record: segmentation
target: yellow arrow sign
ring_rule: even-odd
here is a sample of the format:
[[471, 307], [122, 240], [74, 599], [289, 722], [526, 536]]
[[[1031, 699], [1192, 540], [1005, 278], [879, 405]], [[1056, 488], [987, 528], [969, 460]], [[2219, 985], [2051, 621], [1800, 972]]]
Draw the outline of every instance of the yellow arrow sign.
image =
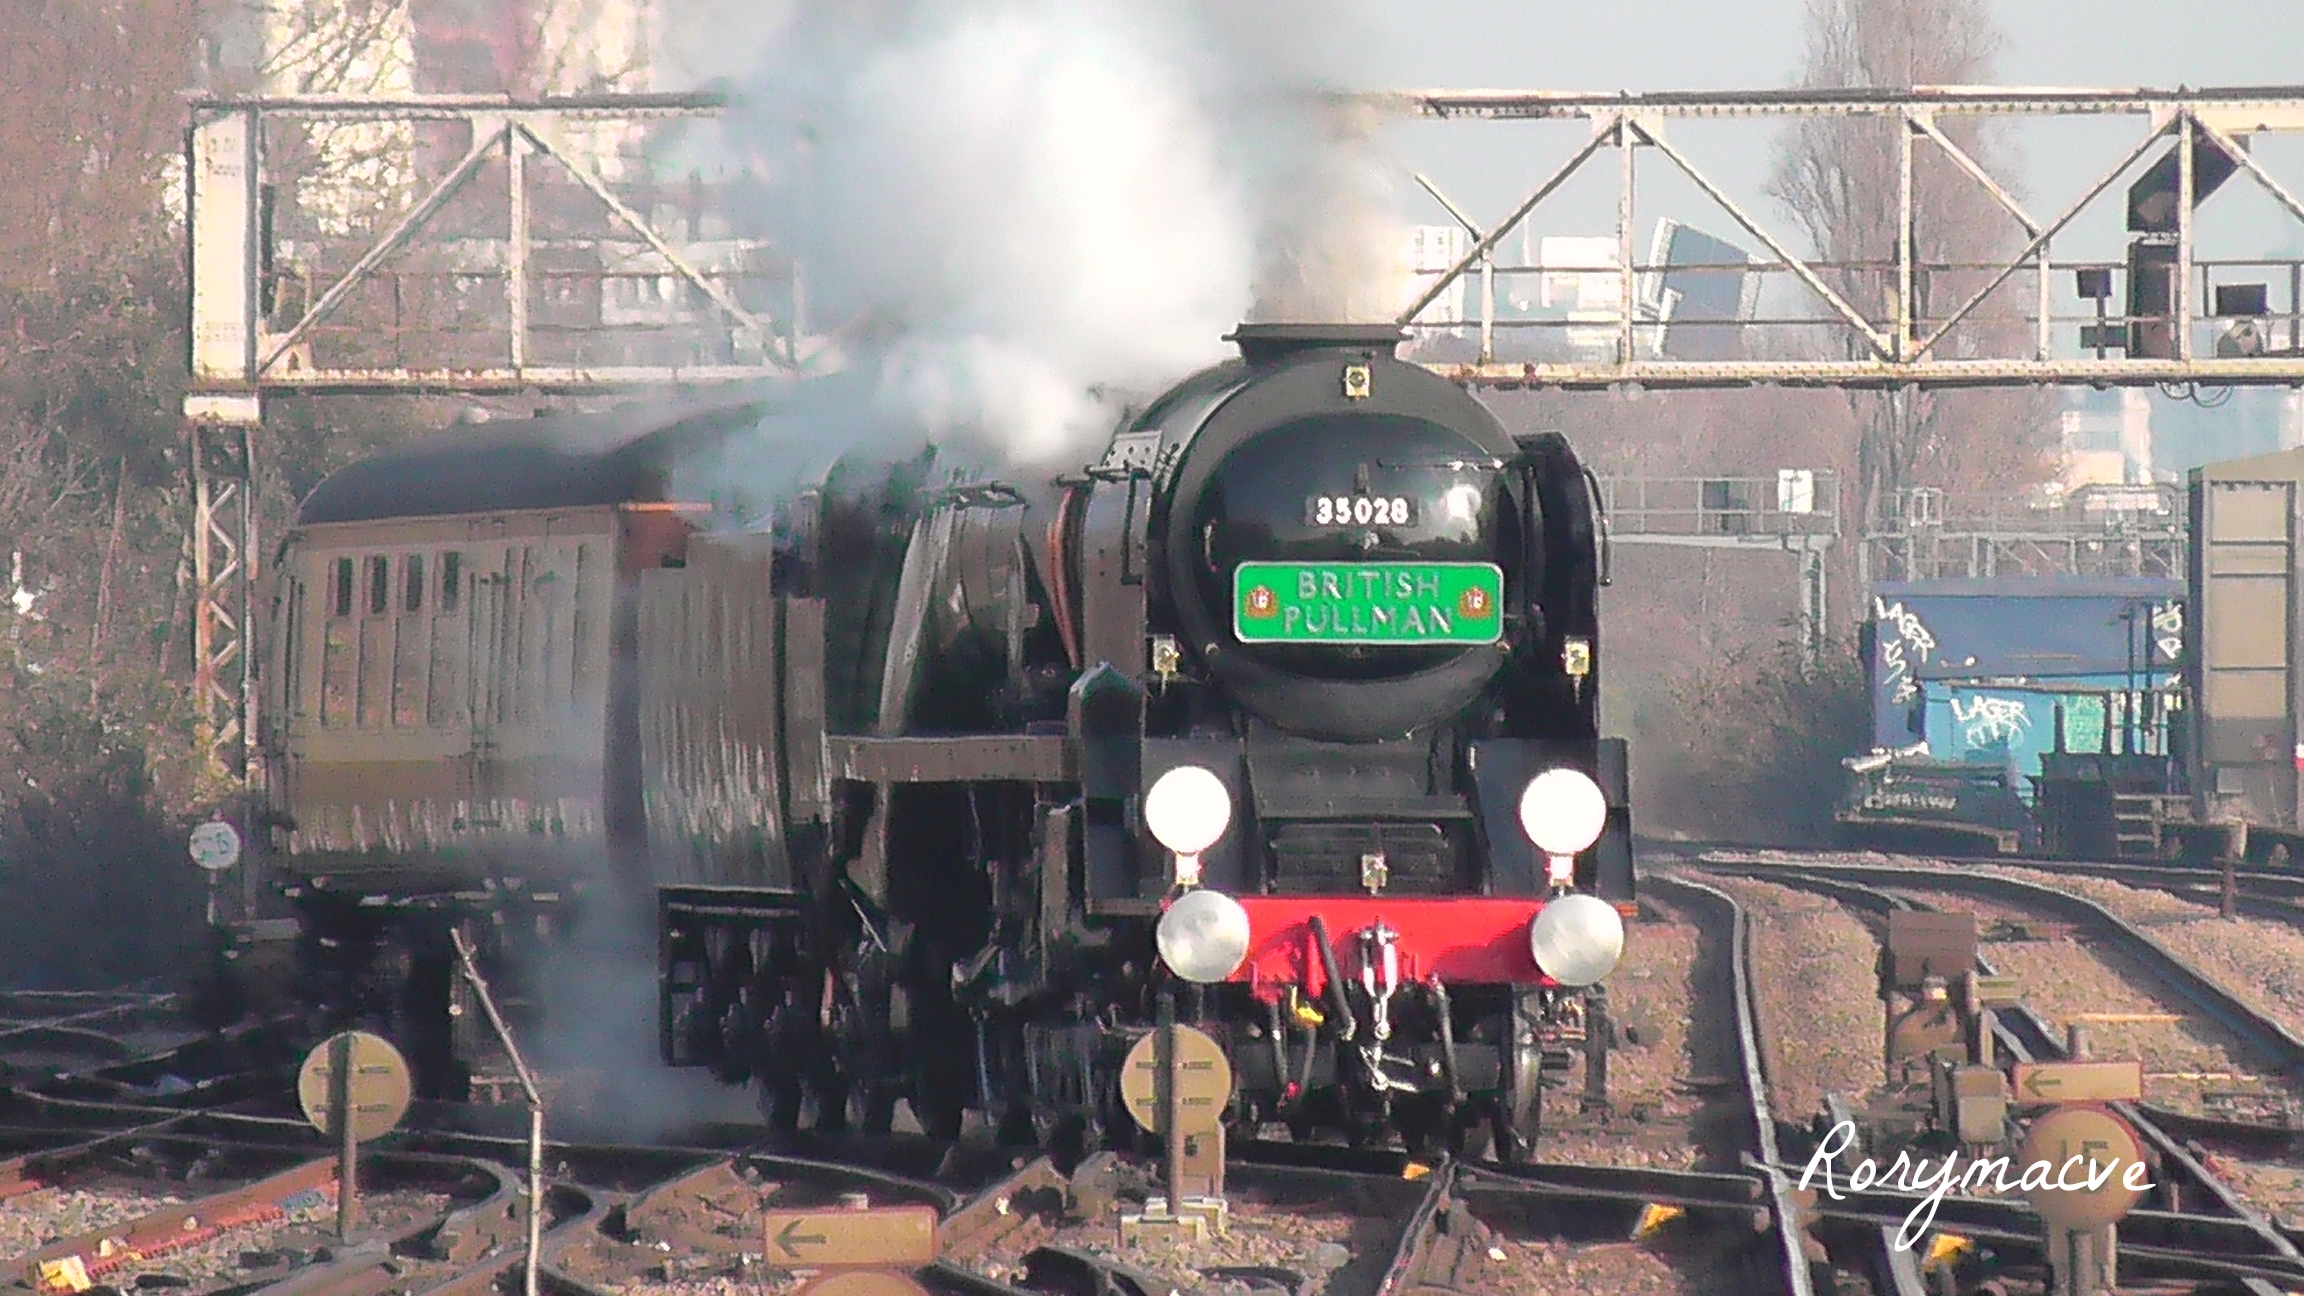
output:
[[2142, 1097], [2143, 1072], [2140, 1060], [2016, 1064], [2013, 1075], [2013, 1087], [2019, 1103], [2035, 1104], [2136, 1101]]
[[936, 1260], [938, 1214], [933, 1207], [922, 1205], [865, 1209], [773, 1210], [763, 1213], [767, 1263], [781, 1269], [926, 1265]]

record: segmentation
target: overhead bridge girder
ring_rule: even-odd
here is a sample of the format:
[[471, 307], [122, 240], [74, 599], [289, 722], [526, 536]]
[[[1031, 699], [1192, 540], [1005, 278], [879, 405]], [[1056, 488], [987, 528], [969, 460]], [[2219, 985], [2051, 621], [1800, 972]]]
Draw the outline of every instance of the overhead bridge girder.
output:
[[[1494, 226], [1482, 227], [1426, 176], [1415, 177], [1470, 243], [1449, 266], [1416, 266], [1420, 289], [1395, 319], [1420, 337], [1419, 359], [1457, 382], [1497, 388], [1722, 388], [1765, 384], [1841, 388], [2304, 383], [2304, 261], [2212, 262], [2196, 258], [2201, 205], [2230, 179], [2243, 173], [2302, 225], [2304, 202], [2246, 148], [2255, 133], [2304, 129], [2304, 86], [2162, 91], [1971, 87], [1658, 93], [1418, 90], [1344, 96], [1366, 109], [1431, 119], [1567, 123], [1579, 129], [1560, 160]], [[1897, 175], [1881, 198], [1895, 245], [1884, 259], [1834, 262], [1797, 251], [1807, 238], [1731, 196], [1676, 135], [1689, 120], [1757, 123], [1752, 148], [1773, 145], [1759, 130], [1816, 118], [1893, 128]], [[1618, 198], [1613, 258], [1572, 271], [1619, 284], [1613, 313], [1502, 316], [1497, 280], [1563, 269], [1514, 263], [1499, 252], [1551, 196], [1593, 167], [1613, 172]], [[2141, 134], [2056, 213], [2036, 213], [2015, 195], [2026, 188], [1963, 145], [1977, 120], [2134, 118]], [[1924, 250], [1914, 227], [1945, 185], [1982, 189], [2021, 232], [2001, 252], [1971, 252], [1958, 262]], [[1634, 225], [1638, 179], [1644, 158], [1702, 195], [1748, 249], [1705, 234], [1686, 255], [1664, 226], [1643, 258]], [[2073, 226], [2128, 176], [2125, 198], [2135, 248], [2079, 246]], [[1791, 287], [1796, 308], [1775, 319], [1757, 315], [1760, 280]], [[1710, 291], [1692, 316], [1687, 288], [1698, 277], [1747, 279], [1744, 292]], [[1435, 304], [1476, 284], [1477, 307]], [[1951, 165], [1914, 168], [1921, 149]]]

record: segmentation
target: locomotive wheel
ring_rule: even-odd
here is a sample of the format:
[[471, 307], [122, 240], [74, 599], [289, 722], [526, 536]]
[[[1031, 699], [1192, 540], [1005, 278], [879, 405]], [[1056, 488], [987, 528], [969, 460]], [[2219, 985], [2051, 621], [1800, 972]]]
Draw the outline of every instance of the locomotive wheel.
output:
[[805, 1116], [813, 1114], [812, 1128], [827, 1133], [841, 1133], [853, 1128], [867, 1135], [885, 1135], [892, 1130], [898, 1094], [881, 1084], [853, 1085], [844, 1081], [803, 1083], [798, 1078], [786, 1077], [777, 1081], [762, 1081], [758, 1102], [763, 1117], [775, 1133], [789, 1134], [799, 1130]]
[[927, 1086], [916, 1085], [912, 1097], [914, 1114], [925, 1134], [932, 1138], [947, 1141], [959, 1140], [965, 1121], [965, 1104], [963, 1099], [947, 1087], [934, 1084], [932, 1080]]
[[1502, 1044], [1503, 1065], [1493, 1137], [1497, 1159], [1507, 1165], [1524, 1165], [1533, 1159], [1542, 1124], [1542, 1047], [1539, 1034], [1542, 1010], [1536, 990], [1514, 989]]
[[1013, 1100], [1005, 1107], [997, 1127], [996, 1141], [1003, 1145], [1022, 1147], [1039, 1145], [1042, 1141], [1041, 1132], [1028, 1103]]
[[825, 1133], [846, 1133], [850, 1126], [850, 1101], [851, 1087], [844, 1079], [835, 1074], [827, 1074], [818, 1077], [812, 1087], [815, 1101], [814, 1128]]
[[1459, 1162], [1497, 1159], [1496, 1120], [1476, 1103], [1468, 1102], [1448, 1114], [1448, 1151]]
[[775, 1008], [763, 1036], [762, 1058], [776, 1064], [757, 1068], [758, 1101], [762, 1116], [772, 1131], [787, 1135], [799, 1129], [807, 1095], [806, 1079], [799, 1067], [783, 1059], [807, 1055], [805, 1041], [810, 1024], [797, 1006], [786, 1000]]
[[1418, 1160], [1431, 1161], [1444, 1154], [1455, 1154], [1460, 1141], [1453, 1111], [1442, 1102], [1419, 1102], [1411, 1106], [1395, 1106], [1393, 1115], [1402, 1135], [1403, 1144], [1410, 1156]]

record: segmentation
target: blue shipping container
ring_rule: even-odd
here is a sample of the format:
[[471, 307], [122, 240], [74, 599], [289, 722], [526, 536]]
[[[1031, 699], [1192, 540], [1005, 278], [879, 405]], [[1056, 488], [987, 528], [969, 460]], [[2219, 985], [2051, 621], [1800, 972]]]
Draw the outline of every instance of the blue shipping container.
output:
[[2060, 704], [2067, 750], [2164, 752], [2183, 648], [2184, 586], [2180, 580], [2021, 578], [2000, 580], [1882, 583], [1872, 587], [1867, 666], [1877, 748], [1902, 749], [1922, 741], [1937, 759], [2007, 763], [2020, 778], [2040, 772], [2040, 755], [2054, 749]]

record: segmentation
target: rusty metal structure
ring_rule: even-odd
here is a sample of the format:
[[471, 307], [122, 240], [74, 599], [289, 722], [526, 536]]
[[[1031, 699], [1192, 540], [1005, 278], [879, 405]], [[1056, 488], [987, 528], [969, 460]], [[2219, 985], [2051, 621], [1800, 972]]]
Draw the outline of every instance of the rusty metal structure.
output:
[[255, 603], [256, 518], [253, 505], [256, 429], [248, 424], [193, 420], [189, 426], [193, 510], [192, 556], [195, 597], [193, 657], [195, 694], [207, 728], [201, 737], [234, 777], [246, 777], [249, 728], [253, 721], [246, 701], [254, 696], [253, 627], [247, 622]]
[[[818, 359], [821, 340], [807, 337], [792, 265], [770, 242], [727, 230], [707, 189], [606, 174], [648, 124], [706, 116], [723, 107], [716, 96], [612, 94], [523, 99], [502, 95], [441, 94], [386, 98], [338, 96], [211, 97], [194, 101], [188, 154], [192, 387], [185, 402], [194, 478], [193, 558], [197, 574], [196, 685], [217, 759], [236, 773], [246, 770], [252, 660], [247, 632], [257, 572], [250, 478], [267, 400], [306, 395], [523, 393], [568, 396], [789, 379]], [[372, 234], [346, 221], [343, 168], [358, 162], [409, 178], [406, 210], [377, 210]], [[300, 204], [298, 185], [318, 179], [334, 186]], [[360, 146], [354, 158], [341, 157], [347, 137]]]
[[1994, 579], [2029, 576], [2184, 578], [2187, 561], [2187, 536], [2181, 489], [2171, 485], [2089, 486], [2034, 507], [2015, 506], [2004, 500], [1957, 500], [1934, 488], [1911, 488], [1889, 502], [1865, 527], [1858, 556], [1859, 583]]
[[[629, 200], [602, 172], [603, 146], [586, 131], [717, 112], [724, 101], [711, 95], [604, 95], [522, 100], [488, 94], [348, 100], [328, 96], [207, 99], [194, 104], [194, 385], [206, 412], [260, 414], [249, 402], [279, 395], [534, 392], [570, 394], [749, 381], [796, 372], [806, 345], [785, 314], [791, 270], [764, 240], [703, 235], [703, 194], [646, 183]], [[265, 169], [268, 152], [297, 128], [350, 123], [426, 128], [425, 138], [453, 141], [452, 163], [413, 186], [414, 201], [338, 269], [327, 244], [293, 265], [276, 258], [285, 213]], [[485, 308], [464, 307], [448, 329], [411, 313], [412, 298], [424, 280], [442, 280], [467, 295], [482, 282], [497, 285]], [[604, 285], [677, 286], [669, 309], [619, 311]], [[493, 173], [499, 198], [451, 225], [443, 214], [484, 173]], [[426, 234], [445, 245], [420, 258], [410, 250]], [[349, 308], [364, 293], [388, 323]], [[682, 217], [685, 230], [660, 229], [658, 213]]]
[[[1371, 109], [1438, 121], [1566, 122], [1585, 135], [1496, 225], [1483, 229], [1421, 176], [1424, 185], [1475, 242], [1397, 315], [1408, 326], [1457, 281], [1473, 275], [1481, 286], [1475, 353], [1429, 362], [1456, 381], [1485, 387], [1727, 387], [1757, 384], [1844, 388], [2280, 383], [2304, 382], [2304, 264], [2280, 261], [2217, 263], [2195, 256], [2202, 203], [2241, 172], [2302, 222], [2304, 201], [2249, 153], [2252, 135], [2304, 128], [2304, 86], [2161, 90], [1974, 87], [1659, 93], [1544, 91], [1412, 90], [1351, 96]], [[1735, 121], [1780, 124], [1823, 118], [1885, 122], [1894, 128], [1898, 161], [1894, 254], [1883, 262], [1825, 263], [1794, 252], [1795, 237], [1738, 203], [1672, 135], [1680, 123]], [[1764, 249], [1768, 259], [1718, 270], [1791, 279], [1820, 311], [1777, 319], [1731, 320], [1714, 330], [1742, 334], [1749, 352], [1740, 358], [1679, 359], [1657, 354], [1638, 308], [1644, 283], [1670, 267], [1637, 260], [1635, 214], [1640, 157], [1659, 157]], [[1498, 320], [1495, 279], [1543, 269], [1497, 263], [1502, 241], [1588, 166], [1616, 171], [1618, 309], [1612, 355], [1570, 359], [1500, 355], [1499, 333], [1558, 326]], [[2141, 134], [2075, 199], [2051, 216], [2034, 212], [1944, 129], [1948, 119], [2016, 120], [2047, 117], [2136, 119]], [[1928, 259], [1914, 236], [1914, 215], [1925, 202], [1916, 151], [1938, 150], [1964, 182], [1981, 186], [2027, 235], [2013, 255], [1958, 265]], [[2126, 195], [2130, 244], [2123, 258], [2056, 259], [2059, 239], [2113, 187], [2134, 173]], [[2286, 310], [2268, 305], [2268, 283], [2234, 280], [2270, 272], [2286, 282]], [[2087, 312], [2059, 311], [2059, 280], [2068, 274]], [[1931, 301], [1932, 280], [1957, 286], [1956, 302]], [[1420, 325], [1425, 333], [1463, 330], [1451, 323]], [[2114, 316], [2102, 306], [2124, 297], [2128, 309]], [[2212, 323], [2226, 332], [2212, 341], [2202, 331]]]
[[[1424, 363], [1474, 387], [1713, 387], [1768, 383], [1837, 387], [2304, 382], [2304, 263], [2215, 263], [2194, 256], [2200, 203], [2241, 171], [2291, 213], [2304, 216], [2294, 192], [2247, 153], [2251, 136], [2304, 125], [2304, 87], [2125, 90], [1922, 87], [1906, 90], [1619, 93], [1423, 90], [1351, 96], [1384, 115], [1460, 122], [1553, 121], [1583, 128], [1586, 136], [1493, 227], [1483, 228], [1427, 180], [1425, 186], [1475, 243], [1398, 315], [1424, 339]], [[765, 242], [706, 234], [711, 196], [603, 173], [600, 130], [716, 111], [712, 96], [605, 94], [524, 99], [494, 94], [205, 98], [194, 103], [189, 165], [194, 389], [186, 403], [196, 454], [195, 566], [212, 574], [198, 589], [199, 689], [220, 760], [244, 764], [247, 596], [256, 578], [240, 474], [260, 447], [259, 429], [265, 399], [316, 393], [582, 394], [791, 375], [822, 361], [794, 267]], [[1797, 255], [1791, 236], [1735, 202], [1670, 133], [1676, 122], [1782, 123], [1818, 117], [1894, 123], [1902, 177], [1895, 257], [1876, 265], [1832, 265]], [[1769, 259], [1731, 269], [1793, 282], [1822, 312], [1787, 320], [1738, 320], [1709, 330], [1731, 340], [1725, 355], [1695, 361], [1658, 353], [1634, 304], [1669, 266], [1639, 261], [1633, 226], [1642, 156], [1663, 158], [1767, 251]], [[1520, 356], [1498, 343], [1525, 323], [1497, 319], [1496, 281], [1540, 269], [1501, 263], [1502, 242], [1576, 175], [1613, 157], [1618, 184], [1616, 347], [1604, 359]], [[2054, 216], [2037, 215], [1954, 141], [1946, 119], [2137, 119], [2141, 137], [2093, 185]], [[316, 127], [399, 131], [431, 170], [375, 238], [304, 239], [316, 256], [282, 263], [284, 195], [303, 180], [370, 166], [375, 151], [310, 148]], [[2023, 248], [1994, 264], [1936, 265], [1924, 259], [1911, 231], [1930, 172], [1912, 164], [1920, 149], [1938, 150], [2028, 232]], [[2142, 171], [2130, 191], [2126, 256], [2057, 260], [2074, 223], [2125, 176]], [[1418, 323], [1431, 301], [1470, 276], [1481, 283], [1475, 350], [1459, 358], [1453, 336], [1473, 326]], [[475, 186], [502, 195], [501, 208], [463, 220], [450, 258], [410, 248]], [[426, 283], [454, 285], [453, 329], [436, 330]], [[1976, 284], [1959, 303], [1930, 310], [1928, 286]], [[591, 228], [541, 219], [572, 204], [598, 218]], [[538, 173], [565, 177], [560, 203], [539, 196]], [[1881, 285], [1885, 310], [1859, 307], [1858, 283]], [[2058, 306], [2063, 275], [2075, 277], [2077, 309]], [[2270, 280], [2285, 278], [2285, 310], [2266, 299]], [[1803, 596], [1821, 612], [1821, 581], [1809, 577]]]
[[1828, 635], [1826, 557], [1841, 532], [1839, 477], [1833, 470], [1782, 469], [1772, 477], [1603, 477], [1599, 481], [1611, 543], [1751, 551], [1774, 550], [1798, 556], [1799, 565], [1798, 636], [1804, 662], [1812, 667], [1820, 658]]

